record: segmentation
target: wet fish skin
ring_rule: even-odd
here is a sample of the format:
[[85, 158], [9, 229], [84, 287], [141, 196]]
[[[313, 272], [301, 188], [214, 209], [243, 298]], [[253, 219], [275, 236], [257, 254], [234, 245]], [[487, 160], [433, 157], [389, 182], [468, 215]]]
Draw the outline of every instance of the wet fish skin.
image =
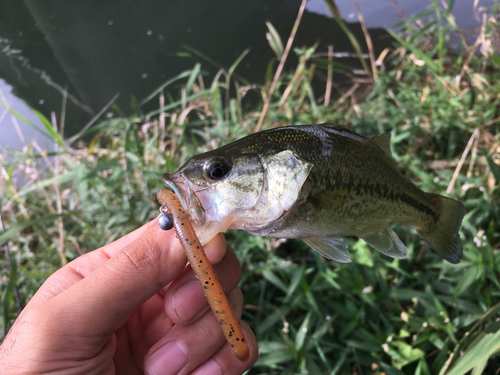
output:
[[[272, 129], [253, 134], [215, 150], [195, 156], [182, 166], [174, 175], [164, 175], [164, 181], [185, 198], [183, 204], [187, 208], [191, 205], [204, 207], [207, 223], [200, 223], [199, 231], [207, 227], [224, 231], [228, 228], [244, 229], [251, 234], [283, 238], [300, 238], [324, 256], [342, 262], [349, 261], [348, 248], [339, 236], [358, 236], [384, 254], [398, 258], [407, 257], [407, 249], [390, 228], [390, 223], [398, 222], [414, 227], [434, 250], [451, 263], [458, 263], [463, 255], [458, 233], [465, 210], [460, 202], [438, 195], [424, 192], [399, 173], [391, 155], [389, 134], [366, 138], [344, 127], [326, 123], [325, 124], [293, 126]], [[206, 165], [214, 160], [222, 160], [231, 169], [219, 180], [210, 182], [206, 175]]]

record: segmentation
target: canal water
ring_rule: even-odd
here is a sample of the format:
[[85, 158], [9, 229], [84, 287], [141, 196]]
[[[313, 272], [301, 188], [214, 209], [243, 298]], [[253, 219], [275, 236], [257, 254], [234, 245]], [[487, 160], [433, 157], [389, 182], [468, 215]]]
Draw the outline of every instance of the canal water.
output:
[[[108, 1], [97, 0], [77, 1], [43, 0], [26, 0], [22, 1], [0, 0], [0, 102], [24, 114], [29, 113], [28, 105], [50, 118], [50, 111], [61, 112], [63, 93], [67, 93], [66, 125], [67, 135], [73, 134], [81, 128], [115, 96], [119, 95], [116, 103], [126, 113], [130, 111], [132, 96], [140, 101], [163, 82], [200, 62], [207, 74], [215, 74], [219, 68], [189, 51], [195, 50], [227, 69], [247, 47], [250, 51], [235, 72], [251, 82], [263, 82], [267, 65], [274, 55], [266, 39], [266, 21], [271, 22], [285, 42], [293, 26], [301, 0], [180, 0], [167, 2], [159, 0], [142, 1], [134, 0]], [[392, 42], [384, 29], [392, 27], [404, 18], [421, 12], [431, 4], [431, 0], [357, 0], [378, 52]], [[352, 48], [343, 33], [332, 18], [323, 0], [309, 0], [294, 46], [310, 46], [318, 42], [318, 52], [327, 51], [328, 45], [333, 44], [336, 52], [351, 52]], [[491, 6], [494, 0], [456, 0], [453, 13], [460, 28], [477, 29], [480, 25], [477, 8]], [[0, 107], [0, 145], [17, 148], [21, 144], [10, 114]], [[364, 41], [357, 19], [357, 14], [352, 0], [334, 0], [342, 16], [349, 23], [360, 41]], [[27, 139], [35, 132], [25, 130]], [[102, 115], [113, 116], [111, 109]], [[30, 118], [37, 124], [37, 119], [30, 114]]]

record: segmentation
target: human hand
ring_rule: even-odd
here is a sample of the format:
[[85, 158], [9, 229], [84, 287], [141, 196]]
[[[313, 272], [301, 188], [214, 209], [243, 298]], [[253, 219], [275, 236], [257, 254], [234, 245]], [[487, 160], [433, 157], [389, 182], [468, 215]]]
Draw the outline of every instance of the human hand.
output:
[[[250, 359], [243, 363], [235, 357], [222, 332], [190, 267], [186, 265], [186, 258], [173, 230], [163, 232], [154, 220], [119, 240], [78, 258], [51, 275], [34, 296], [17, 319], [0, 347], [0, 374], [37, 374], [48, 373], [81, 374], [241, 374], [257, 360], [256, 340], [248, 325], [242, 323], [242, 329], [250, 349]], [[241, 316], [243, 297], [237, 284], [241, 276], [241, 267], [231, 248], [226, 246], [223, 235], [219, 235], [204, 247], [207, 254], [237, 316]]]

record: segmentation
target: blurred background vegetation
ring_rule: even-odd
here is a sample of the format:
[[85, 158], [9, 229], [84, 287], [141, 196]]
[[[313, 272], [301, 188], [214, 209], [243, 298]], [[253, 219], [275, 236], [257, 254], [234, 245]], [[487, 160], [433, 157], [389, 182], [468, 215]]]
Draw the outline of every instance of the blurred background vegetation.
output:
[[[468, 43], [449, 10], [436, 6], [403, 22], [392, 47], [375, 56], [368, 32], [363, 40], [357, 40], [338, 16], [333, 2], [328, 2], [335, 18], [349, 38], [360, 61], [356, 70], [336, 59], [332, 49], [319, 52], [316, 47], [290, 48], [294, 35], [280, 35], [269, 22], [267, 39], [276, 56], [268, 65], [264, 86], [250, 83], [232, 73], [245, 57], [245, 51], [228, 69], [222, 69], [209, 81], [201, 64], [167, 81], [145, 99], [131, 101], [135, 115], [102, 120], [70, 139], [64, 140], [60, 134], [65, 112], [48, 119], [38, 114], [45, 126], [46, 135], [57, 143], [56, 151], [43, 150], [34, 141], [27, 149], [0, 156], [1, 226], [0, 241], [6, 252], [0, 260], [2, 318], [0, 325], [3, 337], [23, 306], [50, 274], [76, 257], [115, 240], [157, 216], [157, 177], [175, 170], [191, 156], [222, 145], [256, 131], [278, 126], [333, 121], [368, 136], [390, 131], [393, 154], [403, 173], [425, 191], [444, 194], [462, 201], [467, 209], [460, 234], [465, 254], [460, 264], [452, 266], [430, 251], [413, 230], [396, 225], [395, 229], [411, 253], [406, 260], [390, 259], [368, 247], [362, 240], [348, 239], [353, 263], [339, 264], [323, 259], [300, 241], [257, 238], [238, 231], [226, 234], [242, 265], [244, 273], [240, 284], [245, 296], [243, 318], [255, 327], [261, 356], [249, 374], [494, 374], [500, 366], [500, 138], [500, 35], [496, 8], [490, 18], [485, 17], [477, 40]], [[290, 54], [299, 58], [294, 69], [281, 69]], [[157, 102], [155, 111], [145, 112], [142, 107]], [[458, 39], [458, 47], [450, 48], [450, 38]], [[300, 12], [295, 25], [300, 27]], [[338, 74], [346, 79], [333, 80]]]

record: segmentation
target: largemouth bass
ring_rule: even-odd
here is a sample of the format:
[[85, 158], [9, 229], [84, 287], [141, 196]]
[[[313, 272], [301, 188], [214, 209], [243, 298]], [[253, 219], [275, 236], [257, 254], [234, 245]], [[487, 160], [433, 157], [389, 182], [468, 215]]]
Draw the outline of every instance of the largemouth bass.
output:
[[192, 157], [175, 174], [165, 174], [162, 179], [176, 193], [191, 219], [202, 245], [218, 233], [231, 229], [242, 229], [254, 235], [282, 238], [299, 238], [323, 256], [344, 263], [350, 261], [348, 247], [340, 236], [357, 236], [382, 253], [391, 257], [402, 259], [408, 256], [408, 250], [390, 227], [390, 223], [402, 223], [415, 228], [428, 245], [450, 263], [458, 263], [463, 255], [458, 232], [466, 209], [460, 202], [440, 195], [424, 192], [399, 173], [390, 151], [390, 133], [367, 138], [341, 126], [326, 123], [315, 125], [290, 126], [262, 131], [248, 136], [215, 150]]

